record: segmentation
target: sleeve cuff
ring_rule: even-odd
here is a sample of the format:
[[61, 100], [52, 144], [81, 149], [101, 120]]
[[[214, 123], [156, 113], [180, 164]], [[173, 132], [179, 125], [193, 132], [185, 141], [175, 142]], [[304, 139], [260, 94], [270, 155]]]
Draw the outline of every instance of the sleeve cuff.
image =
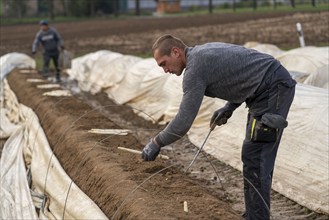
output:
[[154, 139], [155, 143], [161, 148], [161, 147], [165, 146], [161, 141], [159, 137], [157, 135]]

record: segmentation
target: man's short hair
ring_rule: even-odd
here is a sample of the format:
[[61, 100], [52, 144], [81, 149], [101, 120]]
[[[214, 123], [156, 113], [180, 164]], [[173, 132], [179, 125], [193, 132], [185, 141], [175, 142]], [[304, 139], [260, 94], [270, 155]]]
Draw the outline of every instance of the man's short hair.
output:
[[169, 56], [173, 47], [176, 47], [184, 51], [187, 46], [186, 45], [182, 40], [178, 38], [168, 34], [169, 35], [164, 35], [158, 38], [155, 42], [152, 47], [152, 52], [154, 55], [154, 51], [158, 49], [159, 49], [159, 53], [161, 56], [165, 55]]

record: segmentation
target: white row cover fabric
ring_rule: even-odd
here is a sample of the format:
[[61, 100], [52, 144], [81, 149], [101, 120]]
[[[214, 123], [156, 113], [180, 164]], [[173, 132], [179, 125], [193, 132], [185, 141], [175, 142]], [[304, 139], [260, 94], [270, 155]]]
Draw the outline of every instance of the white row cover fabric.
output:
[[329, 88], [329, 83], [328, 79], [329, 71], [329, 47], [318, 47], [310, 46], [299, 48], [293, 49], [285, 52], [281, 50], [274, 45], [266, 44], [259, 44], [254, 42], [250, 42], [245, 44], [246, 47], [254, 49], [264, 53], [267, 53], [273, 56], [280, 61], [285, 68], [292, 73], [298, 73], [306, 76], [297, 80], [301, 83], [323, 88]]
[[[17, 110], [19, 105], [15, 100], [15, 94], [9, 88], [6, 79], [5, 79], [1, 81], [0, 98], [0, 105], [1, 109], [0, 114], [1, 119], [0, 122], [0, 138], [7, 138], [19, 127], [18, 123], [23, 119], [20, 116], [19, 112], [15, 111]], [[6, 106], [11, 106], [11, 108], [7, 108]]]
[[[275, 170], [273, 188], [280, 193], [313, 210], [320, 212], [329, 213], [329, 178], [328, 174], [329, 164], [328, 139], [328, 90], [300, 83], [306, 82], [326, 88], [323, 78], [328, 61], [328, 47], [320, 48], [311, 47], [297, 49], [285, 52], [272, 45], [261, 45], [254, 43], [248, 43], [249, 47], [269, 53], [281, 60], [283, 65], [291, 71], [300, 84], [296, 87], [296, 95], [288, 117], [289, 125], [285, 131], [279, 150]], [[68, 74], [79, 81], [83, 79], [95, 79], [87, 84], [92, 85], [105, 85], [96, 91], [103, 89], [109, 97], [119, 104], [127, 103], [135, 108], [135, 112], [147, 119], [164, 123], [169, 121], [176, 115], [182, 96], [182, 78], [167, 74], [158, 66], [153, 58], [129, 60], [126, 66], [127, 59], [125, 55], [121, 56], [113, 52], [117, 59], [100, 60], [93, 54], [88, 54], [81, 58], [73, 59], [73, 68], [68, 70]], [[241, 147], [245, 134], [245, 128], [247, 109], [241, 106], [234, 113], [227, 125], [216, 128], [204, 150], [220, 160], [242, 171], [240, 156]], [[196, 119], [188, 135], [189, 139], [197, 146], [201, 146], [209, 128], [209, 122], [213, 112], [224, 105], [225, 101], [205, 97]], [[97, 77], [93, 77], [95, 69], [82, 67], [88, 63], [88, 67], [95, 67], [97, 62]], [[308, 67], [304, 66], [303, 58], [313, 64]], [[104, 79], [117, 79], [118, 76], [120, 80], [104, 82]], [[111, 52], [107, 52], [109, 57]]]
[[22, 127], [21, 127], [15, 131], [7, 141], [4, 147], [0, 164], [1, 169], [0, 174], [0, 196], [1, 200], [0, 215], [1, 219], [38, 219], [32, 200], [28, 186], [27, 174], [23, 157], [22, 148], [24, 144], [24, 132]]
[[[166, 122], [174, 116], [177, 111], [180, 100], [176, 91], [180, 89], [181, 77], [169, 77], [163, 73], [163, 71], [152, 58], [144, 59], [128, 55], [119, 56], [115, 52], [111, 57], [111, 52], [100, 51], [95, 53], [88, 54], [82, 57], [72, 60], [72, 69], [67, 70], [68, 74], [79, 82], [79, 87], [84, 91], [88, 91], [94, 94], [102, 90], [104, 90], [116, 103], [121, 104], [129, 102], [132, 107], [138, 109], [143, 109], [143, 112], [135, 111], [150, 120], [156, 121], [164, 114]], [[101, 56], [104, 56], [105, 53], [109, 59], [97, 59]], [[92, 67], [96, 67], [94, 72]], [[110, 58], [117, 57], [114, 59]]]
[[[72, 69], [76, 70], [71, 72], [69, 68], [67, 71], [72, 78], [76, 79], [79, 83], [79, 87], [84, 91], [88, 91], [94, 94], [100, 92], [101, 88], [106, 86], [105, 82], [110, 82], [115, 79], [108, 79], [106, 74], [103, 73], [104, 69], [101, 68], [106, 66], [107, 64], [116, 58], [122, 56], [121, 54], [103, 50], [94, 53], [88, 54], [84, 56], [77, 58], [72, 61]], [[91, 71], [89, 70], [93, 70], [93, 74], [87, 74]], [[120, 79], [120, 77], [116, 75], [116, 79]]]
[[19, 53], [13, 52], [15, 53], [9, 53], [4, 55], [0, 57], [0, 81], [2, 81], [8, 73], [9, 73], [15, 68], [33, 68], [33, 70], [36, 66], [35, 60], [25, 54]]
[[[108, 219], [96, 204], [74, 184], [70, 178], [65, 172], [51, 150], [45, 134], [39, 123], [37, 115], [28, 107], [18, 103], [17, 98], [10, 88], [6, 80], [2, 81], [3, 89], [1, 95], [1, 127], [0, 134], [5, 134], [9, 137], [4, 146], [1, 157], [0, 164], [0, 219], [61, 219], [64, 217], [66, 219]], [[36, 211], [36, 207], [40, 209], [39, 216]], [[29, 181], [29, 177], [33, 177]]]

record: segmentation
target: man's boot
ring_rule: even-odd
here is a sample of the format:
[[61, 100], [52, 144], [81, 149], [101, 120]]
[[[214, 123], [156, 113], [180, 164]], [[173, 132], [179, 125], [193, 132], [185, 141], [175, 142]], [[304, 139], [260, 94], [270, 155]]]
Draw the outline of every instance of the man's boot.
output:
[[49, 76], [48, 68], [44, 68], [42, 72], [41, 73], [42, 77], [46, 78], [46, 80]]
[[60, 74], [58, 73], [56, 73], [56, 83], [60, 83], [61, 81]]

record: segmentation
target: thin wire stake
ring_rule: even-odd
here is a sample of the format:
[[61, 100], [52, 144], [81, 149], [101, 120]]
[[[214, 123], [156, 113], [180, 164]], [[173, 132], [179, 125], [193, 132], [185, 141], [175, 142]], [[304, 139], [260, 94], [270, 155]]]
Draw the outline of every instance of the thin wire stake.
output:
[[46, 186], [48, 175], [48, 174], [50, 167], [51, 161], [53, 157], [55, 149], [60, 142], [61, 139], [68, 130], [72, 128], [74, 124], [84, 117], [90, 113], [102, 108], [112, 106], [116, 106], [118, 105], [108, 104], [110, 105], [101, 106], [93, 109], [85, 113], [80, 116], [75, 120], [63, 131], [61, 135], [58, 139], [57, 143], [54, 145], [51, 156], [48, 163], [46, 175], [44, 187], [44, 194], [46, 190]]
[[72, 187], [73, 181], [72, 179], [68, 189], [68, 193], [67, 193], [64, 205], [63, 213], [62, 218], [64, 220], [65, 213], [66, 209], [67, 202], [71, 187]]
[[198, 151], [195, 155], [193, 159], [187, 168], [185, 172], [186, 173], [193, 164], [200, 153], [205, 145], [206, 142], [210, 135], [212, 131], [211, 128], [207, 135], [203, 143]]
[[254, 189], [261, 199], [264, 204], [265, 204], [266, 208], [268, 211], [270, 215], [271, 219], [273, 219], [272, 215], [271, 214], [270, 209], [263, 197], [257, 189], [252, 183], [250, 180], [248, 180], [244, 175], [243, 177]]
[[[71, 124], [68, 128], [66, 128], [64, 132], [62, 134], [59, 139], [61, 139], [64, 133], [65, 133], [70, 129], [71, 129], [73, 124], [74, 124], [88, 114], [98, 109], [100, 109], [108, 107], [117, 107], [117, 105], [111, 104], [108, 105], [100, 106], [96, 108], [94, 108], [86, 113], [85, 113], [73, 122]], [[52, 158], [53, 158], [54, 154], [55, 147], [59, 144], [59, 141], [57, 141], [57, 142], [54, 146], [50, 159], [48, 165], [46, 175], [44, 187], [44, 193], [42, 194], [45, 194], [46, 190], [46, 185], [48, 177], [49, 170]], [[73, 184], [73, 180], [71, 180], [71, 182], [69, 186], [68, 192], [66, 196], [64, 208], [63, 213], [63, 218], [64, 220], [65, 211], [69, 193], [72, 185]], [[145, 114], [147, 116], [152, 120], [155, 121], [153, 117], [141, 110], [136, 108], [131, 108], [133, 109], [140, 112]], [[118, 135], [116, 134], [105, 138], [100, 141], [96, 142], [95, 144], [90, 150], [94, 147], [95, 147], [98, 142], [101, 142], [109, 138]], [[64, 99], [68, 97], [66, 97], [57, 102], [63, 101], [62, 100]], [[158, 130], [156, 129], [150, 129], [153, 130]], [[45, 118], [44, 116], [43, 120]], [[57, 104], [56, 102], [55, 105]]]
[[205, 156], [207, 161], [209, 162], [215, 173], [219, 182], [220, 182], [221, 186], [221, 188], [225, 191], [227, 190], [225, 189], [222, 181], [217, 170], [210, 159], [209, 159], [207, 155], [203, 150], [202, 152], [204, 156]]
[[[68, 198], [73, 182], [72, 178], [68, 189], [68, 190], [65, 201], [63, 211], [62, 219], [64, 220], [64, 216], [66, 211], [66, 209]], [[88, 151], [88, 152], [92, 150], [98, 143], [100, 143], [105, 140], [114, 136], [119, 135], [117, 134], [113, 135], [111, 135], [102, 139], [102, 140], [96, 142]], [[80, 167], [80, 163], [84, 160], [81, 160], [77, 167]], [[87, 156], [87, 153], [86, 154]]]

